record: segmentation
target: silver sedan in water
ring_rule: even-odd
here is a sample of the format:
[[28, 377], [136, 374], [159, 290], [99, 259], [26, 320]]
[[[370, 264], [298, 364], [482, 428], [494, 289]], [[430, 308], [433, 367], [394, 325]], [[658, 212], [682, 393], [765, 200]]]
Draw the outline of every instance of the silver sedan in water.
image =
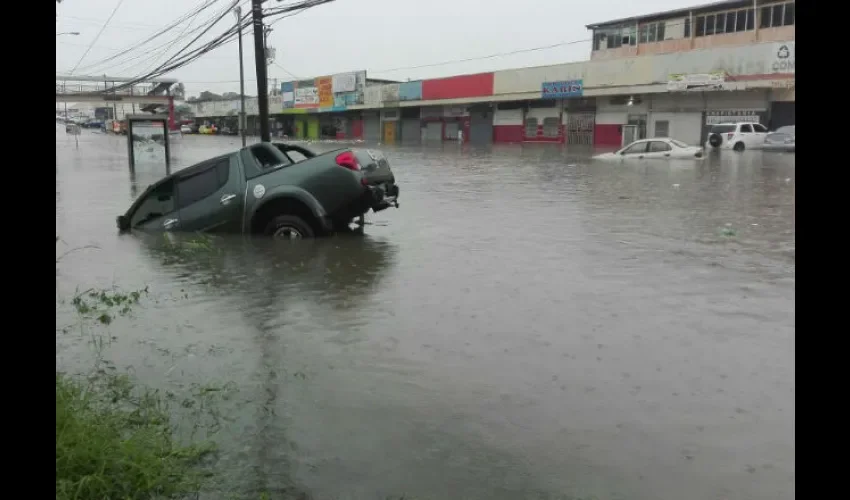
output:
[[795, 125], [781, 127], [766, 136], [763, 149], [767, 151], [772, 151], [795, 152]]

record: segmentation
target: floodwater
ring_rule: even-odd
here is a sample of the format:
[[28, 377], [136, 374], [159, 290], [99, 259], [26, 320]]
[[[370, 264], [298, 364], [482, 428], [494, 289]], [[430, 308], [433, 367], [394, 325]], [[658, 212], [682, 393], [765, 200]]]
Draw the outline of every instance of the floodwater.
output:
[[[174, 254], [162, 239], [116, 234], [115, 218], [145, 186], [163, 174], [157, 167], [128, 172], [125, 139], [84, 131], [78, 146], [57, 127], [56, 233], [63, 240], [56, 252], [91, 244], [99, 247], [71, 252], [57, 266], [57, 294], [114, 283], [126, 290], [150, 286], [151, 298], [109, 328], [116, 339], [104, 354], [148, 385], [169, 388], [195, 383], [230, 383], [238, 388], [220, 441], [227, 494], [254, 499], [265, 490], [275, 499], [306, 491], [314, 499], [374, 499], [403, 494], [419, 499], [469, 499], [582, 498], [648, 500], [793, 499], [795, 485], [795, 155], [755, 152], [712, 155], [702, 162], [614, 165], [591, 163], [587, 152], [548, 146], [504, 146], [481, 152], [453, 144], [425, 147], [384, 147], [401, 187], [400, 208], [370, 215], [365, 235], [278, 245], [264, 240], [216, 237], [207, 250]], [[239, 138], [187, 136], [171, 144], [177, 168], [237, 147]], [[87, 349], [74, 333], [57, 334], [57, 368], [83, 368]], [[57, 323], [65, 310], [57, 305]]]

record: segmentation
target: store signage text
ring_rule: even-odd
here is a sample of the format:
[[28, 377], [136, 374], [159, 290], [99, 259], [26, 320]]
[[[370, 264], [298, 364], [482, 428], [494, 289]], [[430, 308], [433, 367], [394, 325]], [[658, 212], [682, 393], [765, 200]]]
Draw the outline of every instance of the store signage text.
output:
[[700, 91], [723, 90], [726, 88], [726, 74], [723, 72], [712, 72], [714, 73], [692, 74], [674, 74], [670, 75], [667, 85], [667, 90], [671, 92]]
[[722, 110], [706, 111], [706, 125], [713, 125], [723, 123], [737, 123], [752, 122], [761, 123], [761, 114], [765, 110], [749, 109], [729, 109], [727, 110]]
[[782, 42], [784, 43], [774, 44], [775, 49], [773, 55], [772, 61], [770, 63], [770, 69], [771, 73], [776, 73], [795, 74], [795, 42]]
[[541, 95], [543, 99], [557, 99], [581, 97], [583, 94], [583, 80], [571, 80], [569, 81], [545, 82], [542, 83]]

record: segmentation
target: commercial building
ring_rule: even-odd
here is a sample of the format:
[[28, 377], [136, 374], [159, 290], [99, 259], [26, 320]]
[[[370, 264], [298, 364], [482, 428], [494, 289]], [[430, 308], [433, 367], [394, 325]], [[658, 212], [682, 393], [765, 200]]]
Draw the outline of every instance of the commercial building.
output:
[[[702, 143], [711, 122], [754, 120], [772, 127], [795, 123], [795, 1], [746, 0], [716, 2], [712, 4], [589, 25], [593, 43], [588, 61], [407, 82], [380, 82], [367, 79], [365, 70], [281, 84], [279, 95], [270, 97], [270, 112], [274, 120], [273, 129], [295, 137], [316, 138], [320, 137], [357, 138], [388, 143], [417, 143], [461, 140], [476, 143], [505, 142], [546, 142], [613, 147], [635, 138], [670, 136], [694, 144]], [[195, 104], [199, 118], [237, 113], [238, 101]], [[247, 102], [248, 115], [257, 115], [255, 100]]]

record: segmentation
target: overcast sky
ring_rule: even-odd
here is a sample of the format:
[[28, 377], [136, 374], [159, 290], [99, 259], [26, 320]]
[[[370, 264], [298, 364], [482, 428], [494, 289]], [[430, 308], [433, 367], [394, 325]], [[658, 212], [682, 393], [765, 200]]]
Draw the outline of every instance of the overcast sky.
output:
[[[276, 63], [269, 66], [269, 78], [288, 82], [294, 77], [309, 78], [365, 68], [369, 77], [406, 80], [584, 60], [589, 58], [590, 46], [587, 24], [701, 4], [699, 0], [595, 0], [589, 1], [549, 0], [337, 0], [275, 23], [268, 44], [277, 50]], [[57, 32], [78, 31], [80, 36], [57, 36], [56, 73], [66, 73], [78, 63], [91, 42], [96, 41], [75, 72], [82, 75], [137, 76], [154, 67], [183, 46], [197, 34], [166, 47], [185, 27], [188, 32], [224, 10], [234, 0], [219, 0], [199, 16], [148, 44], [139, 46], [139, 42], [208, 0], [65, 0], [57, 6]], [[235, 41], [168, 75], [184, 82], [189, 96], [207, 90], [219, 93], [238, 90], [238, 49]], [[423, 68], [397, 69], [552, 45], [565, 42], [578, 43], [513, 55]], [[244, 39], [246, 94], [256, 94], [251, 28]], [[210, 40], [235, 22], [234, 16], [227, 16], [197, 43]], [[91, 66], [129, 46], [135, 50], [111, 61]], [[294, 2], [269, 0], [264, 4], [268, 9]], [[107, 27], [103, 25], [120, 3]], [[246, 7], [251, 0], [240, 0]]]

